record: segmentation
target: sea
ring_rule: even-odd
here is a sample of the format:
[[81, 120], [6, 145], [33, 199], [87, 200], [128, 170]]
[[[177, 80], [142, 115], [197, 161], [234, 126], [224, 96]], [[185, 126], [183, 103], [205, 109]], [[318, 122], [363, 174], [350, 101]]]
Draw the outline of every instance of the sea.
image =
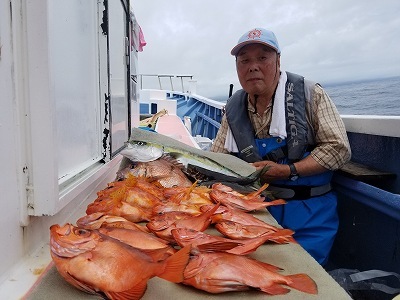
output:
[[400, 76], [390, 78], [351, 82], [331, 85], [328, 84], [323, 86], [337, 107], [340, 114], [345, 115], [353, 114], [360, 115], [373, 115], [396, 116], [400, 116]]
[[[341, 115], [370, 115], [393, 116], [400, 116], [400, 76], [396, 77], [347, 82], [331, 84], [322, 84], [323, 87], [335, 104], [338, 110]], [[226, 97], [216, 97], [211, 99], [213, 99], [224, 102], [226, 101]]]

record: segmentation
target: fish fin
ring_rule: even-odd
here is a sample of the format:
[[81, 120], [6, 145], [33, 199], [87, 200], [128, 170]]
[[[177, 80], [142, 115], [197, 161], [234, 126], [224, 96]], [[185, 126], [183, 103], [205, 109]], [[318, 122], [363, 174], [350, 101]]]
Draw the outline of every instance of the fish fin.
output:
[[174, 254], [176, 250], [173, 248], [167, 245], [165, 246], [167, 247], [155, 249], [141, 249], [139, 250], [147, 254], [153, 258], [153, 260], [157, 262], [158, 261], [164, 260]]
[[141, 299], [145, 292], [147, 288], [147, 280], [143, 280], [132, 288], [128, 290], [120, 292], [116, 292], [104, 291], [104, 293], [109, 299], [114, 300], [137, 300]]
[[216, 214], [212, 216], [211, 217], [211, 222], [212, 224], [217, 223], [222, 219], [222, 216], [220, 214]]
[[216, 241], [214, 242], [213, 242], [197, 245], [197, 248], [201, 251], [206, 252], [223, 251], [230, 250], [236, 247], [243, 245], [243, 244], [238, 242], [220, 241]]
[[68, 282], [77, 288], [87, 293], [92, 294], [97, 294], [97, 293], [91, 286], [86, 284], [82, 282], [78, 279], [76, 278], [68, 272], [64, 272], [62, 275], [66, 280]]
[[[196, 228], [196, 230], [200, 231], [204, 231], [209, 225], [211, 222], [211, 218], [212, 216], [219, 207], [221, 203], [217, 203], [216, 205], [207, 211], [202, 214], [191, 219], [191, 224], [192, 222], [193, 226], [192, 228]], [[199, 228], [201, 224], [203, 224], [202, 228]], [[196, 221], [198, 224], [198, 226], [195, 225]], [[209, 222], [205, 221], [208, 220], [209, 220]]]
[[268, 203], [268, 206], [281, 205], [285, 204], [288, 202], [283, 199], [276, 199], [276, 200], [265, 202]]
[[261, 261], [257, 261], [257, 262], [261, 267], [266, 269], [272, 272], [276, 272], [283, 271], [283, 269], [277, 266]]
[[288, 275], [287, 278], [291, 281], [287, 285], [293, 288], [306, 293], [312, 294], [316, 294], [318, 293], [318, 289], [316, 284], [314, 280], [306, 274], [296, 274], [292, 275]]
[[274, 242], [280, 244], [288, 243], [294, 239], [292, 237], [295, 231], [288, 229], [280, 229], [280, 230], [273, 232], [268, 232], [261, 235], [260, 237], [262, 237], [266, 239], [266, 241], [269, 241]]
[[286, 294], [290, 292], [290, 289], [284, 287], [277, 283], [273, 283], [273, 285], [271, 286], [264, 287], [260, 287], [260, 290], [268, 294], [273, 295], [277, 295]]
[[189, 260], [189, 256], [191, 248], [190, 245], [181, 249], [176, 253], [171, 256], [165, 260], [165, 268], [161, 275], [159, 273], [158, 277], [162, 278], [171, 282], [178, 283], [183, 281], [184, 279], [183, 273]]
[[243, 245], [233, 249], [232, 250], [227, 252], [238, 255], [246, 255], [256, 251], [256, 250], [268, 240], [268, 238], [263, 236], [259, 236], [259, 237], [250, 238], [243, 241]]
[[199, 215], [194, 216], [194, 217], [189, 219], [179, 220], [179, 226], [177, 221], [177, 227], [184, 227], [193, 229], [199, 231], [204, 231], [210, 225], [212, 221], [212, 217], [216, 210], [220, 207], [220, 203], [218, 203], [213, 206], [209, 205], [204, 205], [201, 207], [207, 206], [208, 210], [201, 211], [203, 212]]
[[176, 157], [178, 154], [172, 152], [172, 153], [165, 154], [159, 159], [162, 159], [168, 162], [174, 166], [180, 169], [185, 169], [185, 166], [180, 161], [176, 159]]

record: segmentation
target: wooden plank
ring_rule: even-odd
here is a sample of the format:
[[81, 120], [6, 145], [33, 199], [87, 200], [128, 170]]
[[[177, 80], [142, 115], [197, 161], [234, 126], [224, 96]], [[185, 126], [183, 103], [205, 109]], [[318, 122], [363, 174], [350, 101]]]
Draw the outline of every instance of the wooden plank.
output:
[[396, 174], [389, 172], [381, 170], [376, 169], [362, 164], [350, 161], [343, 166], [338, 172], [342, 175], [358, 180], [368, 182], [375, 181], [379, 181], [391, 179], [395, 178]]

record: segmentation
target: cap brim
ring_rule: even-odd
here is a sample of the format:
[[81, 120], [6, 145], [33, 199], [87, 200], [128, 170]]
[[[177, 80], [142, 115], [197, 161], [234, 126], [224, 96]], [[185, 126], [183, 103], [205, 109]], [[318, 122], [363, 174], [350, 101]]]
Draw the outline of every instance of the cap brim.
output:
[[231, 50], [231, 55], [236, 56], [240, 50], [240, 49], [249, 44], [253, 44], [257, 43], [258, 44], [262, 44], [269, 47], [273, 49], [278, 53], [279, 53], [278, 49], [277, 49], [271, 45], [265, 42], [256, 40], [247, 40], [249, 41], [245, 41], [238, 44]]

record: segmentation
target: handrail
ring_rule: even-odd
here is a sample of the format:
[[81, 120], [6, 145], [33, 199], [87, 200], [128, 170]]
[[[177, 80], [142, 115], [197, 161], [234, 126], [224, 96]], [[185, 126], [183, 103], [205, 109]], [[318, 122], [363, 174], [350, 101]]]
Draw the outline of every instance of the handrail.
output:
[[172, 79], [175, 78], [180, 78], [181, 84], [182, 92], [185, 92], [183, 80], [185, 78], [190, 78], [191, 81], [193, 79], [193, 75], [181, 75], [161, 74], [138, 74], [138, 75], [140, 78], [140, 89], [143, 89], [143, 77], [156, 77], [158, 78], [159, 86], [160, 90], [164, 90], [162, 86], [161, 79], [161, 78], [168, 77], [170, 82], [171, 91], [174, 91], [174, 88]]
[[218, 129], [219, 129], [221, 125], [220, 123], [216, 121], [204, 114], [199, 112], [196, 112], [196, 116], [203, 119], [204, 120], [212, 125]]
[[354, 199], [361, 203], [381, 212], [391, 217], [396, 220], [400, 221], [400, 194], [394, 194], [389, 192], [370, 185], [366, 183], [348, 178], [338, 174], [335, 174], [333, 181], [335, 184], [335, 190], [339, 191], [346, 195], [346, 196]]

